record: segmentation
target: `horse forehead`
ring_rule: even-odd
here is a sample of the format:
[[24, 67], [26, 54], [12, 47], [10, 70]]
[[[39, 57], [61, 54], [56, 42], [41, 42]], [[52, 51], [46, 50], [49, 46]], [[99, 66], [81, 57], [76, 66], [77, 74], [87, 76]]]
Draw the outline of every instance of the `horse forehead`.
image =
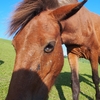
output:
[[[32, 19], [25, 27], [20, 33], [19, 35], [18, 33], [18, 37], [17, 35], [15, 40], [19, 40], [19, 38], [23, 38], [21, 37], [26, 38], [22, 40], [30, 40], [36, 42], [34, 41], [39, 41], [41, 39], [47, 41], [45, 40], [49, 40], [54, 39], [54, 41], [57, 37], [59, 33], [59, 26], [56, 20], [51, 17], [48, 13], [49, 12], [45, 12], [41, 13]], [[27, 41], [26, 42], [27, 44]]]
[[39, 14], [41, 15], [37, 16], [38, 20], [41, 24], [41, 26], [44, 26], [51, 30], [50, 28], [55, 29], [56, 26], [57, 28], [57, 24], [58, 24], [56, 20], [49, 14], [51, 12], [49, 11], [45, 11], [41, 13]]
[[41, 18], [40, 19], [44, 21], [48, 21], [48, 19], [52, 19], [52, 18], [49, 13], [52, 11], [44, 11], [42, 12], [37, 16]]
[[[38, 32], [39, 35], [45, 35], [43, 34], [51, 36], [54, 35], [58, 35], [59, 27], [58, 23], [57, 22], [53, 17], [48, 14], [48, 12], [43, 12], [41, 13], [34, 18], [33, 19], [33, 20], [30, 25], [32, 26], [31, 29], [33, 30], [34, 28], [34, 35], [36, 31], [37, 32]], [[29, 28], [29, 27], [28, 26], [28, 28]], [[32, 27], [33, 27], [33, 28], [32, 29]]]

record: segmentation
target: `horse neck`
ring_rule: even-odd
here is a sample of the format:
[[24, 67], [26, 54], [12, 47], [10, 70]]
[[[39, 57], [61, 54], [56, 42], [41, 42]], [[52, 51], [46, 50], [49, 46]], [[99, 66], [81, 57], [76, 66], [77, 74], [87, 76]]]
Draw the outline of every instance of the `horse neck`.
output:
[[[62, 40], [64, 40], [64, 43], [69, 44], [67, 45], [74, 44], [79, 45], [83, 45], [83, 41], [85, 44], [84, 40], [87, 36], [89, 37], [93, 34], [94, 28], [93, 22], [91, 18], [91, 12], [90, 12], [84, 7], [82, 7], [77, 13], [68, 19], [64, 20], [66, 21], [61, 22], [63, 27]], [[87, 46], [87, 43], [86, 44]]]
[[[70, 18], [66, 20], [63, 22], [62, 23], [64, 30], [62, 34], [62, 41], [64, 41], [64, 45], [65, 43], [67, 47], [70, 47], [71, 45], [77, 47], [76, 49], [81, 47], [81, 45], [83, 49], [84, 47], [87, 48], [87, 47], [91, 49], [91, 46], [95, 45], [94, 46], [94, 47], [99, 48], [100, 46], [99, 47], [100, 41], [100, 30], [99, 26], [100, 20], [100, 16], [89, 11], [84, 7], [81, 9], [80, 10], [80, 11]], [[85, 52], [83, 51], [82, 51], [83, 53]], [[72, 51], [72, 48], [71, 49]]]

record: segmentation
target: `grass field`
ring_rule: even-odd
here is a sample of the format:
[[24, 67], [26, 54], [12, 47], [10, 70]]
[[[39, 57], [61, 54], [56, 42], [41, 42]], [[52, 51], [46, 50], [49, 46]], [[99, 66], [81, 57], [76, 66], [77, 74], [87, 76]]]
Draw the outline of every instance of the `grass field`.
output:
[[[14, 60], [15, 58], [15, 54], [13, 46], [11, 45], [11, 41], [7, 40], [0, 39], [0, 100], [5, 100], [6, 95], [8, 90], [8, 86], [10, 81], [12, 71], [13, 71]], [[71, 85], [70, 82], [70, 75], [71, 77], [69, 65], [66, 57], [65, 59], [64, 66], [61, 73], [60, 74], [57, 79], [49, 94], [49, 100], [72, 100], [72, 94], [70, 86]], [[82, 59], [80, 60], [79, 61], [79, 67], [80, 65], [79, 69], [80, 85], [80, 93], [79, 100], [95, 100], [95, 92], [94, 85], [91, 78], [91, 68], [89, 62], [86, 60]], [[100, 65], [99, 67], [99, 75], [100, 73]]]

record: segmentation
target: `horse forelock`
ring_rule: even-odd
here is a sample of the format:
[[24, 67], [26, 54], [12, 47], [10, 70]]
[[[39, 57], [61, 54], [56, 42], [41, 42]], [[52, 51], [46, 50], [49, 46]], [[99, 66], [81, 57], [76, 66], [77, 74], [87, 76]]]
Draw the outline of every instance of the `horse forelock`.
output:
[[9, 34], [10, 35], [15, 34], [21, 30], [31, 19], [41, 12], [47, 9], [53, 9], [58, 7], [66, 3], [67, 4], [72, 3], [78, 1], [76, 0], [23, 0], [17, 7], [12, 16], [11, 19], [8, 32]]

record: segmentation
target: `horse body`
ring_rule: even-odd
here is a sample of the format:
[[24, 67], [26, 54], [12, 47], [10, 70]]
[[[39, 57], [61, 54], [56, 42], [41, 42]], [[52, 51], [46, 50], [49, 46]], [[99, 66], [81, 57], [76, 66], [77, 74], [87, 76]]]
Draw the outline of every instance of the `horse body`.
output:
[[71, 68], [72, 74], [72, 86], [73, 96], [73, 100], [78, 100], [79, 91], [80, 91], [79, 85], [78, 68], [78, 58], [84, 58], [89, 60], [91, 64], [92, 70], [92, 75], [93, 81], [95, 85], [96, 91], [96, 99], [99, 100], [100, 100], [99, 80], [98, 71], [98, 62], [100, 55], [100, 28], [98, 23], [100, 23], [100, 16], [97, 15], [88, 11], [84, 6], [82, 9], [73, 16], [66, 20], [61, 22], [63, 27], [62, 38], [62, 42], [66, 45], [68, 54], [69, 63]]

